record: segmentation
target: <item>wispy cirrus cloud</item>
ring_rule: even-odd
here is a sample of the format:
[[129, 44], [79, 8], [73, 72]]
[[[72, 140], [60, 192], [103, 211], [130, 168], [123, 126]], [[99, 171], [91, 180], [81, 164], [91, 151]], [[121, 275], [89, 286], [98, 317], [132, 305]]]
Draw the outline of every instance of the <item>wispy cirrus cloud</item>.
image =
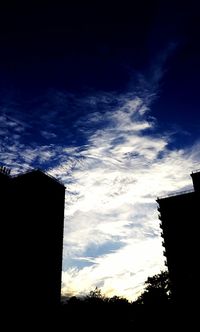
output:
[[[169, 144], [176, 134], [171, 137], [170, 132], [163, 133], [157, 132], [156, 119], [150, 116], [151, 97], [145, 99], [129, 93], [118, 95], [112, 93], [98, 94], [81, 98], [66, 97], [63, 93], [54, 95], [55, 103], [60, 103], [60, 110], [45, 105], [43, 112], [26, 115], [29, 119], [28, 128], [22, 123], [27, 121], [26, 116], [18, 121], [17, 113], [8, 112], [12, 118], [2, 130], [8, 130], [8, 137], [4, 136], [1, 145], [3, 163], [18, 172], [31, 167], [40, 167], [48, 170], [53, 175], [62, 180], [66, 187], [65, 223], [63, 269], [63, 293], [76, 294], [87, 292], [98, 285], [108, 295], [123, 295], [130, 299], [136, 298], [142, 288], [143, 283], [149, 275], [157, 273], [164, 268], [164, 262], [155, 199], [159, 195], [191, 186], [189, 175], [192, 170], [199, 167], [200, 157], [200, 142], [194, 142], [194, 146], [170, 149]], [[78, 110], [77, 118], [66, 114], [70, 103], [71, 109], [76, 110], [76, 102]], [[40, 125], [41, 118], [45, 119], [45, 129]], [[26, 142], [26, 137], [35, 137]], [[81, 112], [86, 107], [89, 111]], [[46, 140], [40, 141], [39, 136]], [[31, 129], [38, 125], [35, 131]], [[36, 132], [41, 134], [35, 136]]]
[[[103, 292], [108, 296], [116, 295], [125, 297], [132, 300], [140, 294], [144, 281], [144, 266], [148, 267], [148, 274], [155, 274], [155, 264], [160, 264], [160, 255], [158, 251], [158, 245], [159, 247], [158, 239], [147, 239], [143, 241], [132, 242], [112, 252], [92, 258], [90, 257], [84, 259], [88, 265], [80, 269], [73, 267], [63, 272], [63, 293], [69, 295], [85, 294], [96, 286], [102, 289]], [[136, 251], [139, 255], [133, 255]]]
[[[105, 293], [111, 295], [116, 294], [120, 295], [125, 294], [130, 299], [134, 299], [142, 288], [142, 284], [148, 276], [159, 272], [164, 266], [159, 226], [155, 201], [157, 196], [171, 191], [185, 189], [191, 186], [189, 175], [191, 171], [199, 166], [200, 158], [199, 142], [195, 143], [193, 147], [177, 150], [170, 150], [168, 144], [172, 138], [166, 134], [159, 134], [155, 131], [153, 119], [148, 120], [148, 108], [139, 97], [129, 101], [126, 97], [123, 104], [110, 111], [106, 111], [102, 116], [97, 112], [79, 120], [80, 129], [87, 135], [87, 144], [71, 154], [72, 172], [68, 171], [67, 189], [66, 193], [64, 259], [63, 264], [63, 292], [70, 293], [81, 293], [99, 285]], [[104, 122], [103, 128], [92, 128], [93, 123]], [[106, 269], [104, 263], [108, 259], [113, 271]], [[79, 269], [80, 260], [85, 262], [85, 266]], [[126, 257], [127, 265], [125, 268], [122, 251]], [[62, 174], [66, 171], [63, 163], [63, 169], [59, 169]], [[91, 252], [96, 252], [96, 256], [91, 259]], [[143, 262], [140, 266], [135, 263], [139, 261]], [[105, 245], [107, 249], [107, 255], [104, 254]], [[108, 288], [108, 284], [117, 286]], [[115, 269], [121, 271], [116, 273]], [[53, 174], [58, 170], [54, 169]]]

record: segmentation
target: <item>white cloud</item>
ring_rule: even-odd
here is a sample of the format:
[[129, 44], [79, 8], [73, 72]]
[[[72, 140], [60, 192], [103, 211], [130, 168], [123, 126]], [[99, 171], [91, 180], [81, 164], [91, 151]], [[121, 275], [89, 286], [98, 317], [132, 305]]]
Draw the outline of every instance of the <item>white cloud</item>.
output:
[[[64, 253], [63, 292], [70, 293], [80, 293], [87, 292], [96, 286], [100, 286], [104, 292], [110, 295], [123, 295], [133, 300], [141, 290], [143, 283], [148, 276], [158, 272], [164, 268], [160, 235], [159, 222], [156, 209], [156, 199], [158, 195], [191, 187], [191, 180], [189, 175], [192, 170], [199, 167], [200, 157], [199, 142], [192, 149], [170, 150], [167, 145], [171, 138], [166, 135], [155, 135], [153, 131], [154, 123], [147, 121], [145, 108], [141, 100], [137, 98], [135, 101], [125, 102], [123, 106], [111, 111], [103, 112], [104, 127], [90, 133], [87, 144], [82, 149], [71, 154], [70, 163], [66, 195]], [[99, 249], [98, 254], [91, 259], [88, 254], [94, 247]], [[75, 262], [79, 260], [90, 262], [90, 266], [80, 267]], [[109, 251], [109, 243], [115, 243], [119, 245], [119, 249]], [[60, 172], [60, 176], [67, 180], [64, 167]], [[74, 267], [66, 267], [70, 259], [74, 260]], [[108, 253], [106, 256], [101, 250], [106, 244]], [[101, 121], [99, 114], [94, 117], [96, 121]], [[142, 133], [146, 129], [152, 129], [148, 134]], [[87, 116], [87, 124], [90, 125], [90, 116]], [[91, 123], [94, 123], [94, 118], [92, 114]], [[58, 172], [57, 167], [53, 172]]]
[[[70, 269], [63, 272], [63, 293], [74, 294], [88, 292], [97, 286], [101, 288], [102, 292], [108, 296], [112, 296], [117, 295], [126, 297], [131, 300], [135, 299], [141, 291], [144, 282], [149, 275], [153, 275], [159, 272], [160, 266], [162, 262], [158, 249], [160, 244], [158, 239], [146, 239], [135, 241], [133, 238], [133, 241], [117, 251], [92, 259], [93, 265], [85, 267], [82, 269]], [[144, 273], [144, 267], [148, 272]]]
[[[2, 147], [2, 162], [9, 167], [15, 166], [15, 172], [20, 172], [31, 167], [49, 167], [50, 174], [62, 180], [66, 187], [65, 224], [63, 268], [63, 292], [76, 294], [88, 292], [96, 286], [100, 286], [105, 294], [125, 296], [130, 299], [134, 299], [141, 291], [143, 283], [149, 275], [159, 272], [164, 266], [160, 235], [159, 222], [156, 209], [156, 200], [157, 196], [176, 190], [186, 189], [192, 186], [191, 180], [189, 175], [192, 170], [199, 168], [200, 158], [200, 143], [196, 143], [190, 148], [170, 150], [168, 144], [172, 138], [167, 134], [160, 135], [154, 131], [154, 120], [148, 116], [149, 106], [145, 104], [141, 98], [126, 96], [120, 96], [118, 101], [111, 108], [112, 100], [111, 93], [104, 96], [88, 98], [84, 104], [96, 108], [99, 102], [104, 103], [103, 113], [96, 111], [80, 118], [74, 126], [81, 134], [86, 136], [85, 145], [70, 147], [53, 144], [46, 145], [28, 144], [21, 144], [18, 135], [16, 141], [12, 141], [19, 127], [10, 123], [9, 128], [12, 132], [12, 138], [5, 138]], [[48, 134], [51, 127], [55, 130], [54, 122], [58, 114], [52, 110], [49, 115], [45, 113], [48, 121]]]

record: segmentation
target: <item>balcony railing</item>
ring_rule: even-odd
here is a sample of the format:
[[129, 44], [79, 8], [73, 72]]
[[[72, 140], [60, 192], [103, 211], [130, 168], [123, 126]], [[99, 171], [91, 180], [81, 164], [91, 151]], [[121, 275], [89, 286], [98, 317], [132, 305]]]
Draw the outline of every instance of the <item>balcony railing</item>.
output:
[[192, 174], [199, 173], [200, 171], [200, 169], [196, 169], [198, 170], [192, 171]]
[[166, 258], [167, 255], [166, 250], [164, 250], [163, 253], [163, 254]]
[[158, 197], [157, 196], [157, 201], [159, 201], [159, 200], [172, 197], [186, 194], [193, 193], [194, 191], [193, 189], [189, 189], [191, 190], [179, 191], [175, 192], [165, 195]]

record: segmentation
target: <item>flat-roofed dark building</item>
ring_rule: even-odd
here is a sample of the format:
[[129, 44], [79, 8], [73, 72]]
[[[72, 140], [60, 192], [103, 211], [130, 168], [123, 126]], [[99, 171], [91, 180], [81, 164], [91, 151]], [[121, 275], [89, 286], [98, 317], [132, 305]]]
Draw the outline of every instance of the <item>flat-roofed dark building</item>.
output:
[[65, 188], [63, 184], [58, 181], [54, 178], [39, 170], [35, 170], [11, 177], [9, 173], [1, 169], [0, 174], [1, 219], [4, 241], [4, 249], [2, 253], [5, 271], [4, 280], [7, 296], [11, 301], [19, 306], [23, 305], [39, 308], [54, 307], [60, 303], [61, 289], [62, 257], [63, 245], [64, 211]]
[[159, 205], [158, 209], [160, 213], [159, 217], [161, 221], [160, 226], [162, 230], [161, 234], [163, 238], [164, 254], [166, 257], [166, 264], [168, 268], [171, 282], [173, 300], [178, 303], [193, 303], [196, 296], [199, 296], [199, 269], [198, 265], [200, 252], [199, 245], [199, 241], [198, 224], [200, 220], [200, 170], [191, 174], [193, 182], [194, 190], [188, 191], [157, 199]]

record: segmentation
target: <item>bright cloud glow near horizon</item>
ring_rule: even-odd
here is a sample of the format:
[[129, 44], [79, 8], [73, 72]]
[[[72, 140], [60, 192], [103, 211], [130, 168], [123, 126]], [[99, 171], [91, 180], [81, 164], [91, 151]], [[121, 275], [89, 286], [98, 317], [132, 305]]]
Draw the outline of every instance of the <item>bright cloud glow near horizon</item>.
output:
[[[66, 186], [65, 231], [63, 271], [63, 294], [74, 295], [86, 293], [98, 286], [106, 296], [120, 295], [134, 301], [142, 290], [147, 277], [158, 273], [165, 268], [157, 211], [156, 197], [172, 191], [191, 188], [191, 180], [189, 175], [193, 169], [199, 167], [200, 158], [199, 143], [187, 150], [169, 150], [167, 146], [171, 136], [159, 136], [152, 133], [146, 134], [142, 132], [148, 128], [153, 130], [154, 123], [146, 121], [144, 107], [141, 100], [136, 97], [134, 100], [129, 100], [119, 109], [104, 114], [104, 121], [108, 120], [108, 126], [98, 130], [90, 136], [88, 144], [79, 151], [75, 150], [71, 161], [72, 169], [66, 170], [69, 177]], [[61, 165], [57, 169], [51, 171], [54, 176], [65, 173], [65, 165]], [[87, 122], [101, 121], [100, 114], [93, 114]]]
[[200, 103], [199, 96], [200, 54], [197, 11], [190, 12], [187, 7], [179, 8], [146, 2], [146, 13], [142, 4], [136, 6], [134, 19], [128, 9], [116, 8], [116, 15], [106, 7], [105, 22], [97, 17], [96, 21], [85, 6], [78, 20], [69, 14], [67, 24], [65, 12], [79, 13], [70, 5], [57, 13], [59, 17], [51, 27], [53, 11], [46, 12], [46, 24], [33, 28], [27, 24], [31, 19], [35, 22], [38, 12], [26, 19], [27, 31], [13, 25], [4, 33], [0, 31], [1, 50], [0, 57], [0, 164], [11, 168], [13, 174], [36, 168], [40, 168], [62, 181], [66, 188], [63, 254], [62, 294], [67, 296], [87, 294], [97, 286], [106, 296], [122, 296], [133, 302], [142, 291], [147, 278], [165, 269], [162, 243], [156, 201], [157, 197], [177, 191], [192, 189], [191, 172], [200, 168]]
[[[82, 104], [90, 102], [94, 109], [101, 98], [108, 107], [103, 113], [95, 111], [80, 118], [74, 124], [87, 138], [87, 144], [72, 147], [48, 145], [42, 145], [37, 148], [20, 144], [15, 138], [15, 143], [9, 147], [4, 155], [6, 165], [11, 167], [16, 164], [15, 171], [19, 172], [34, 166], [37, 157], [37, 166], [44, 167], [49, 173], [62, 181], [66, 187], [64, 240], [63, 259], [62, 293], [69, 296], [86, 294], [96, 287], [100, 288], [103, 294], [110, 296], [116, 295], [125, 297], [131, 300], [135, 300], [142, 290], [147, 277], [156, 274], [165, 269], [156, 200], [157, 196], [165, 194], [178, 190], [184, 190], [192, 187], [190, 176], [191, 171], [199, 167], [200, 161], [200, 142], [196, 141], [191, 147], [179, 149], [170, 149], [168, 145], [172, 138], [169, 133], [161, 134], [156, 131], [156, 119], [149, 116], [151, 109], [150, 102], [147, 106], [140, 97], [120, 96], [118, 103], [116, 97], [108, 94], [82, 100]], [[12, 118], [11, 129], [15, 130], [21, 125]], [[54, 167], [48, 167], [52, 162], [56, 163]], [[114, 101], [115, 106], [109, 107]], [[51, 127], [50, 120], [47, 127]], [[48, 136], [52, 133], [47, 130]]]

